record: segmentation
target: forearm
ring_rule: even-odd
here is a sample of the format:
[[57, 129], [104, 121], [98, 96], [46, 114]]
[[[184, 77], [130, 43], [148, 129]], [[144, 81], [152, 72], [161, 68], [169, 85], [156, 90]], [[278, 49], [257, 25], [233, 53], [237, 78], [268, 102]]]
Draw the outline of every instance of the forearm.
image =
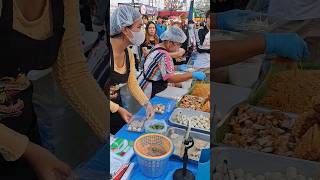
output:
[[173, 58], [177, 58], [181, 57], [185, 54], [185, 50], [183, 48], [179, 48], [179, 50], [175, 52], [169, 52], [170, 56]]
[[147, 96], [144, 93], [140, 87], [138, 83], [137, 79], [135, 75], [135, 71], [134, 60], [132, 52], [131, 51], [129, 55], [130, 59], [130, 72], [128, 82], [128, 88], [133, 97], [138, 101], [140, 105], [145, 105], [149, 100]]
[[5, 160], [8, 161], [15, 161], [20, 158], [25, 152], [27, 148], [29, 141], [28, 137], [17, 132], [0, 123], [0, 153]]
[[110, 101], [110, 109], [111, 113], [116, 113], [119, 109], [120, 106], [112, 101]]
[[168, 79], [168, 82], [173, 83], [177, 83], [186, 81], [192, 78], [192, 73], [188, 72], [183, 74], [178, 74], [174, 75]]
[[79, 25], [80, 20], [79, 13], [79, 5], [77, 0], [64, 1], [65, 9], [65, 17], [64, 26], [66, 30], [61, 44], [58, 58], [54, 66], [53, 71], [59, 88], [66, 99], [72, 106], [82, 117], [99, 137], [104, 140], [108, 128], [109, 110], [109, 104], [105, 95], [93, 77], [89, 72], [83, 52], [81, 42], [81, 35]]
[[146, 57], [150, 51], [150, 50], [147, 49], [143, 47], [142, 50], [144, 57]]
[[249, 37], [249, 38], [245, 40], [223, 41], [219, 41], [213, 42], [213, 48], [211, 52], [211, 55], [213, 63], [213, 67], [215, 68], [219, 67], [233, 64], [241, 62], [247, 59], [256, 55], [263, 54], [265, 49], [265, 41], [262, 35], [258, 35], [260, 36]]

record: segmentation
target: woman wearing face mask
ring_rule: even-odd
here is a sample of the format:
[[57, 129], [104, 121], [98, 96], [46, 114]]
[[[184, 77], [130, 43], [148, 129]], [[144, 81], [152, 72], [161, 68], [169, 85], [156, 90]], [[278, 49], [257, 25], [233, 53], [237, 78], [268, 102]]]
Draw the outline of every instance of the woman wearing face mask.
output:
[[184, 32], [180, 28], [174, 27], [170, 27], [159, 37], [163, 42], [156, 46], [151, 50], [146, 58], [145, 62], [143, 66], [143, 71], [139, 77], [139, 84], [140, 86], [148, 97], [154, 97], [158, 93], [166, 89], [168, 85], [168, 82], [173, 83], [183, 82], [192, 78], [199, 80], [204, 80], [206, 77], [203, 72], [195, 72], [191, 73], [189, 72], [182, 74], [174, 74], [174, 66], [173, 61], [169, 53], [170, 52], [174, 52], [178, 50], [183, 42], [186, 40], [186, 36]]
[[110, 67], [111, 71], [109, 80], [106, 87], [110, 90], [110, 99], [111, 121], [110, 128], [113, 135], [126, 123], [130, 123], [132, 116], [132, 114], [122, 107], [120, 92], [120, 87], [127, 83], [130, 92], [140, 104], [144, 106], [147, 110], [147, 116], [150, 117], [153, 115], [153, 108], [148, 99], [139, 86], [135, 74], [135, 62], [133, 52], [127, 47], [130, 45], [140, 46], [145, 40], [145, 36], [142, 29], [143, 25], [141, 14], [137, 10], [130, 6], [122, 6], [114, 11], [110, 19], [110, 44], [111, 42]]

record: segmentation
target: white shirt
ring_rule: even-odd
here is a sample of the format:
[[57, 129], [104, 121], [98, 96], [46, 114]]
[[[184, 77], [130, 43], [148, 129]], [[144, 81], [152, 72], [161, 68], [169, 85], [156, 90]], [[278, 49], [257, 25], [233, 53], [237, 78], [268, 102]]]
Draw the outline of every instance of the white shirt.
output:
[[270, 16], [274, 16], [286, 19], [287, 20], [304, 20], [309, 19], [320, 18], [320, 0], [270, 0], [269, 6], [268, 13]]
[[[210, 53], [198, 53], [195, 61], [193, 66], [196, 68], [209, 68], [210, 66]], [[199, 48], [204, 49], [210, 49], [210, 30], [206, 35], [204, 41], [202, 45], [199, 45]]]

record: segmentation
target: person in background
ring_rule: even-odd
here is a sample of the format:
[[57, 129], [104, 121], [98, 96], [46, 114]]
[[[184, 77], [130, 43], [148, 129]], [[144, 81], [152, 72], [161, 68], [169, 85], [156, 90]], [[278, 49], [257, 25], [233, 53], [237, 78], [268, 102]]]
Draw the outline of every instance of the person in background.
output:
[[170, 52], [174, 52], [178, 50], [183, 42], [187, 39], [184, 33], [180, 28], [175, 27], [171, 27], [162, 34], [160, 38], [162, 42], [153, 48], [149, 53], [143, 65], [143, 72], [139, 75], [138, 79], [140, 87], [142, 88], [147, 96], [152, 98], [158, 93], [166, 89], [169, 83], [176, 83], [186, 81], [193, 78], [199, 80], [204, 80], [207, 76], [202, 72], [195, 72], [191, 73], [189, 72], [182, 74], [175, 74], [174, 66], [173, 61], [169, 53]]
[[206, 16], [206, 25], [203, 29], [199, 29], [199, 31], [197, 31], [196, 38], [196, 45], [198, 54], [197, 55], [195, 61], [193, 65], [196, 68], [209, 68], [210, 66], [210, 11], [207, 11]]
[[157, 16], [157, 22], [156, 26], [157, 36], [160, 37], [161, 35], [165, 30], [164, 26], [163, 25], [163, 20], [161, 16]]
[[149, 22], [148, 17], [147, 15], [143, 15], [142, 17], [143, 23], [144, 28], [146, 28], [146, 27], [148, 23]]
[[32, 99], [33, 93], [33, 85], [27, 77], [28, 72], [32, 70], [39, 70], [48, 69], [52, 67], [53, 75], [61, 91], [72, 106], [83, 118], [90, 126], [101, 140], [101, 142], [105, 142], [108, 127], [107, 122], [109, 118], [108, 105], [103, 93], [86, 68], [85, 60], [82, 49], [80, 31], [79, 0], [70, 0], [66, 1], [60, 0], [51, 1], [47, 0], [36, 1], [32, 0], [24, 1], [8, 1], [0, 1], [0, 45], [1, 49], [0, 56], [0, 80], [1, 84], [0, 101], [0, 154], [0, 179], [29, 179], [27, 180], [42, 179], [46, 180], [55, 179], [66, 179], [71, 173], [70, 167], [58, 159], [46, 149], [41, 146], [37, 124], [37, 118], [34, 112]]
[[169, 22], [169, 18], [166, 16], [164, 17], [163, 18], [163, 24], [164, 30], [165, 32], [170, 24]]
[[187, 31], [188, 33], [187, 29], [188, 31], [188, 26], [186, 13], [184, 13], [179, 16], [181, 23], [181, 29], [185, 32], [186, 36], [188, 34]]
[[110, 94], [111, 128], [111, 133], [114, 134], [118, 132], [126, 123], [130, 123], [132, 119], [132, 114], [122, 107], [122, 100], [120, 94], [121, 87], [127, 84], [128, 88], [131, 93], [140, 104], [146, 108], [147, 116], [150, 117], [153, 115], [153, 107], [144, 93], [138, 85], [135, 73], [135, 61], [133, 53], [128, 47], [130, 45], [140, 46], [144, 42], [145, 38], [142, 28], [143, 26], [141, 14], [134, 8], [130, 6], [119, 6], [112, 14], [110, 20], [110, 46], [111, 50], [110, 55], [110, 78], [105, 87], [105, 92]]
[[146, 26], [145, 31], [145, 41], [141, 44], [140, 48], [141, 47], [142, 54], [144, 58], [149, 54], [149, 52], [153, 47], [161, 42], [158, 36], [157, 37], [156, 28], [156, 24], [154, 22], [150, 21]]
[[188, 32], [185, 32], [182, 28], [182, 26], [181, 22], [177, 21], [176, 20], [173, 24], [174, 27], [182, 29], [185, 34], [187, 38], [186, 39], [184, 43], [182, 43], [181, 48], [180, 46], [179, 51], [174, 52], [170, 53], [172, 58], [173, 58], [174, 65], [180, 65], [185, 64], [187, 63], [185, 55], [188, 49]]

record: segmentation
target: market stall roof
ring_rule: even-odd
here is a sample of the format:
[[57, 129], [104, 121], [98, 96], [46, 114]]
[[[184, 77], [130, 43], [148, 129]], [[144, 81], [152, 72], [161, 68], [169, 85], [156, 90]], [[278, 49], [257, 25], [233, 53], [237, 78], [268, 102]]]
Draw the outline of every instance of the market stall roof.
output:
[[163, 17], [166, 16], [180, 16], [182, 14], [188, 14], [188, 12], [186, 11], [167, 11], [163, 10], [165, 11], [160, 11], [159, 10], [158, 15]]

